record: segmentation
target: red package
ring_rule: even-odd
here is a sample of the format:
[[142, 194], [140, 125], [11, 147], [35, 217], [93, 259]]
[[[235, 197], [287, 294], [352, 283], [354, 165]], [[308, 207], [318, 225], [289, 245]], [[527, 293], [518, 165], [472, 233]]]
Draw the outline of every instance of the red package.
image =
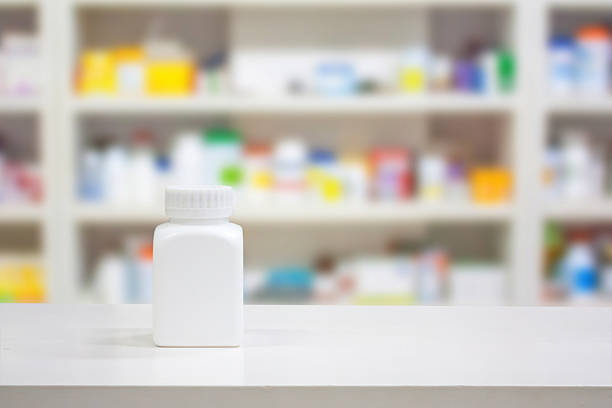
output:
[[374, 196], [381, 200], [388, 201], [403, 200], [411, 197], [413, 193], [413, 187], [411, 165], [410, 161], [411, 157], [409, 150], [397, 147], [391, 147], [389, 148], [380, 148], [374, 149], [371, 153], [372, 173]]

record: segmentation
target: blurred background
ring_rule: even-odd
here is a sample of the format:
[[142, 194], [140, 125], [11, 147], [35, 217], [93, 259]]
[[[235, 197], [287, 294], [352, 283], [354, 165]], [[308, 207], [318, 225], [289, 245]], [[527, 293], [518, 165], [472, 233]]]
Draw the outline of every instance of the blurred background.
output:
[[151, 299], [152, 231], [163, 219], [163, 186], [167, 184], [227, 184], [235, 188], [238, 202], [233, 221], [243, 225], [245, 236], [245, 302], [250, 303], [327, 304], [612, 305], [612, 4], [605, 0], [369, 0], [56, 0], [0, 0], [0, 302], [35, 302], [149, 303]]

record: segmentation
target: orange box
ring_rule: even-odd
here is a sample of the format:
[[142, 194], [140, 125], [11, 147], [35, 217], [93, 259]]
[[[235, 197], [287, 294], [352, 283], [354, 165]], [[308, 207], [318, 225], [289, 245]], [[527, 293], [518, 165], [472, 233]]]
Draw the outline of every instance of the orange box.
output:
[[507, 169], [495, 167], [483, 167], [472, 169], [470, 176], [470, 180], [472, 200], [476, 203], [483, 204], [494, 204], [507, 202], [511, 199], [512, 189], [512, 175]]

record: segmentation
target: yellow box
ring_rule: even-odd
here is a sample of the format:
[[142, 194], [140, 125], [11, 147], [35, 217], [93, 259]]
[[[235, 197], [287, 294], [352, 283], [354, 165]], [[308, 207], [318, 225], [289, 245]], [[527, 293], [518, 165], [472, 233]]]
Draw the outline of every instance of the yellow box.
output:
[[21, 266], [20, 275], [20, 279], [17, 285], [16, 284], [15, 297], [17, 302], [30, 303], [39, 303], [45, 301], [45, 291], [44, 284], [42, 280], [42, 271], [39, 266], [35, 265], [26, 264]]
[[113, 53], [107, 50], [90, 50], [85, 52], [81, 55], [78, 76], [78, 89], [81, 94], [112, 94], [116, 92], [116, 62]]
[[154, 96], [183, 96], [191, 94], [193, 88], [195, 72], [195, 66], [189, 61], [178, 60], [176, 61], [151, 61], [147, 64], [146, 75], [146, 89], [148, 94]]
[[419, 93], [424, 91], [425, 87], [425, 73], [422, 69], [416, 68], [403, 68], [400, 72], [400, 88], [403, 92], [412, 93]]
[[512, 176], [508, 169], [492, 167], [490, 168], [477, 168], [471, 171], [470, 179], [472, 198], [474, 202], [481, 204], [494, 204], [506, 202], [510, 200], [512, 192]]

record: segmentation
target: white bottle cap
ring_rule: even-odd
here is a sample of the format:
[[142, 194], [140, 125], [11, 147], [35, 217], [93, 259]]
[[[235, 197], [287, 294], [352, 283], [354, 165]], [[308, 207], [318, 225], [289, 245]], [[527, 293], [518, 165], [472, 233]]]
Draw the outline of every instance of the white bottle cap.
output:
[[167, 186], [165, 192], [165, 212], [168, 217], [175, 218], [211, 219], [220, 218], [226, 218], [232, 215], [234, 199], [232, 188], [228, 186], [207, 185], [205, 186]]

